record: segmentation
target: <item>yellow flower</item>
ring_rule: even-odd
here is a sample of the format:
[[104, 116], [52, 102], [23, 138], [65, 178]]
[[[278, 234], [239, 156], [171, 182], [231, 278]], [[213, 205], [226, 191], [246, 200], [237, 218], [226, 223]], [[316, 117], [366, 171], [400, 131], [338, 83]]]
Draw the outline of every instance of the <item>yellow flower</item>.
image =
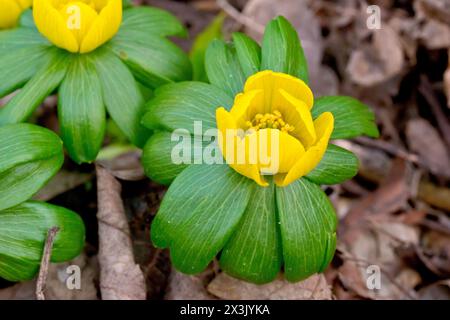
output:
[[0, 0], [0, 29], [11, 28], [15, 26], [22, 12], [30, 7], [32, 3], [32, 0]]
[[334, 127], [334, 118], [330, 112], [323, 113], [316, 120], [312, 119], [311, 110], [314, 100], [312, 91], [302, 80], [286, 74], [269, 71], [263, 71], [254, 75], [247, 80], [243, 93], [238, 94], [235, 98], [234, 105], [229, 113], [222, 107], [216, 110], [216, 119], [219, 132], [219, 145], [226, 161], [237, 172], [253, 180], [261, 186], [268, 186], [263, 175], [273, 175], [275, 183], [279, 186], [285, 186], [307, 174], [319, 164], [327, 148], [330, 137]]
[[122, 0], [34, 0], [33, 9], [33, 14], [36, 25], [40, 33], [50, 40], [54, 45], [72, 52], [86, 53], [92, 51], [112, 38], [118, 32], [122, 19]]

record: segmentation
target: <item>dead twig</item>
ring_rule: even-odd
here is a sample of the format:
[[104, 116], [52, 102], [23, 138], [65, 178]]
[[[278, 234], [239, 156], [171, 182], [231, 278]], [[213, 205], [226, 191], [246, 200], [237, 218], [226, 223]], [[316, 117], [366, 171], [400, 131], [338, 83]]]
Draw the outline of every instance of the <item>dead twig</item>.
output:
[[48, 271], [53, 245], [56, 235], [60, 229], [57, 227], [52, 227], [48, 232], [41, 261], [41, 264], [37, 282], [36, 291], [36, 296], [37, 300], [45, 300], [45, 296], [44, 294]]
[[354, 139], [354, 141], [360, 144], [376, 148], [382, 150], [391, 155], [405, 160], [411, 162], [415, 164], [419, 164], [419, 159], [417, 155], [409, 153], [405, 150], [398, 146], [392, 144], [386, 141], [380, 140], [376, 140], [365, 137], [359, 137]]
[[419, 87], [419, 91], [426, 100], [430, 106], [439, 128], [444, 139], [449, 149], [450, 149], [450, 124], [447, 119], [447, 117], [444, 113], [442, 109], [438, 100], [435, 95], [431, 85], [427, 77], [423, 75], [421, 77], [421, 82]]
[[240, 12], [235, 8], [226, 0], [217, 0], [217, 3], [220, 8], [228, 15], [235, 20], [240, 24], [251, 29], [256, 32], [262, 34], [264, 33], [264, 27]]

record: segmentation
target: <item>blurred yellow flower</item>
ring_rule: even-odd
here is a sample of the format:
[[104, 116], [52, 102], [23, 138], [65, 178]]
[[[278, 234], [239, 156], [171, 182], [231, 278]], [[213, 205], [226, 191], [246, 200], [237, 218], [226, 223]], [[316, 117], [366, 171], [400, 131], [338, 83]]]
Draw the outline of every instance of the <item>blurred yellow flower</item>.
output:
[[20, 15], [25, 10], [32, 6], [32, 0], [0, 0], [0, 29], [12, 28], [16, 25]]
[[54, 45], [72, 52], [86, 53], [94, 50], [112, 38], [118, 32], [122, 19], [122, 0], [34, 0], [33, 7], [33, 14], [36, 25], [40, 33], [50, 40]]
[[269, 71], [262, 71], [249, 78], [245, 85], [244, 92], [237, 95], [230, 113], [222, 107], [216, 110], [216, 120], [219, 131], [219, 145], [226, 161], [237, 172], [253, 180], [261, 186], [269, 185], [263, 175], [273, 175], [275, 183], [279, 186], [286, 186], [301, 177], [307, 174], [319, 164], [327, 148], [330, 137], [334, 127], [334, 116], [329, 112], [322, 113], [316, 120], [312, 119], [311, 110], [314, 100], [312, 91], [302, 80], [286, 74]]

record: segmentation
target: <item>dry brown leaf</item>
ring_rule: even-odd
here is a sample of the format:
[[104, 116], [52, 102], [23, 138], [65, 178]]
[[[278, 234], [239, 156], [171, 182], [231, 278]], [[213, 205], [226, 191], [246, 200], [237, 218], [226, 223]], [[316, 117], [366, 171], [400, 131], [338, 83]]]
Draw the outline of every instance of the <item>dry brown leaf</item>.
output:
[[[83, 254], [74, 260], [59, 264], [50, 264], [49, 271], [45, 291], [46, 299], [51, 300], [97, 300], [98, 296], [94, 281], [98, 278], [98, 265], [96, 257], [88, 258]], [[69, 290], [66, 285], [67, 279], [71, 275], [67, 273], [67, 268], [72, 265], [75, 265], [79, 267], [81, 271], [81, 276], [80, 289]]]
[[449, 168], [450, 159], [445, 145], [436, 129], [427, 121], [421, 118], [417, 118], [408, 121], [406, 128], [406, 136], [408, 144], [411, 150], [417, 153], [430, 170], [432, 172], [437, 175], [442, 175], [446, 177], [450, 177], [450, 166]]
[[291, 283], [281, 278], [281, 276], [269, 284], [262, 285], [258, 285], [239, 280], [229, 276], [225, 273], [221, 273], [209, 284], [207, 288], [210, 293], [222, 299], [231, 300], [309, 300], [332, 300], [332, 294], [329, 286], [325, 278], [322, 274], [316, 274], [303, 281], [295, 283]]
[[[410, 194], [410, 167], [400, 158], [393, 162], [388, 175], [376, 191], [371, 193], [364, 197], [352, 207], [350, 211], [345, 218], [344, 226], [348, 227], [362, 222], [363, 224], [365, 218], [371, 217], [378, 215], [386, 216], [405, 207]], [[353, 234], [349, 232], [344, 235], [348, 241], [351, 242], [353, 238]]]
[[421, 41], [427, 48], [431, 50], [435, 50], [442, 49], [450, 47], [450, 29], [449, 25], [434, 20], [430, 20], [425, 23], [422, 27], [418, 36]]
[[439, 281], [423, 288], [419, 290], [419, 296], [421, 300], [450, 300], [450, 279], [442, 281]]
[[132, 150], [134, 151], [124, 153], [112, 159], [107, 160], [103, 160], [97, 161], [101, 166], [108, 169], [114, 176], [122, 180], [131, 181], [137, 181], [141, 180], [145, 178], [145, 174], [140, 159], [142, 151], [138, 150]]
[[21, 282], [14, 285], [0, 290], [0, 300], [35, 300], [36, 298], [35, 289], [36, 291], [36, 282], [34, 279], [33, 281]]
[[[245, 16], [250, 17], [256, 23], [263, 26], [267, 24], [270, 20], [280, 15], [286, 17], [296, 29], [302, 42], [303, 48], [308, 62], [309, 74], [311, 82], [311, 86], [316, 96], [331, 95], [336, 94], [338, 89], [338, 80], [336, 74], [332, 69], [322, 66], [322, 62], [324, 47], [321, 32], [320, 22], [308, 5], [308, 0], [280, 0], [276, 1], [270, 0], [250, 0], [245, 7], [244, 12]], [[246, 28], [247, 33], [259, 41], [262, 39], [262, 34], [250, 28]]]
[[96, 165], [97, 179], [98, 207], [97, 215], [99, 227], [99, 251], [98, 256], [100, 268], [100, 287], [103, 300], [144, 300], [146, 297], [146, 290], [144, 277], [139, 265], [135, 263], [133, 252], [133, 247], [130, 238], [130, 232], [121, 197], [121, 185], [108, 170]]
[[375, 30], [373, 34], [373, 40], [371, 44], [362, 47], [352, 52], [350, 59], [347, 66], [347, 72], [353, 82], [364, 87], [370, 87], [378, 85], [400, 74], [403, 68], [405, 60], [401, 43], [398, 35], [392, 27], [385, 25], [379, 30]]
[[170, 276], [169, 280], [169, 284], [165, 298], [167, 300], [211, 300], [216, 299], [208, 293], [205, 287], [207, 281], [210, 276], [210, 272], [208, 271], [198, 275], [193, 276], [184, 274], [177, 271], [173, 269]]
[[428, 260], [440, 273], [445, 275], [450, 276], [450, 235], [432, 230], [425, 233], [423, 237], [423, 245], [424, 253], [426, 253]]
[[449, 60], [448, 65], [443, 77], [444, 86], [444, 90], [447, 98], [447, 105], [449, 109], [450, 107], [450, 48], [448, 51], [448, 58]]
[[[421, 282], [421, 277], [416, 271], [404, 266], [396, 253], [397, 248], [417, 245], [419, 241], [419, 229], [405, 224], [390, 221], [371, 226], [367, 223], [363, 226], [358, 226], [354, 227], [353, 238], [351, 242], [347, 242], [345, 246], [342, 243], [339, 250], [346, 253], [340, 257], [345, 261], [339, 268], [339, 278], [345, 288], [352, 290], [361, 297], [372, 299], [402, 299], [415, 297], [414, 287]], [[372, 273], [366, 268], [371, 265], [375, 265], [379, 267], [381, 272], [381, 288], [376, 290], [369, 289], [367, 285], [367, 281]]]
[[61, 170], [53, 177], [45, 187], [38, 192], [38, 194], [33, 197], [36, 200], [47, 201], [59, 195], [75, 188], [91, 180], [94, 175], [87, 173], [74, 172], [74, 171]]
[[426, 16], [431, 19], [435, 19], [450, 25], [450, 0], [416, 0], [414, 3], [414, 8], [419, 17], [420, 18]]
[[[58, 264], [50, 264], [45, 288], [45, 295], [47, 300], [97, 300], [97, 290], [94, 282], [98, 277], [98, 267], [96, 257], [87, 258], [85, 254], [82, 254], [74, 260]], [[18, 283], [11, 287], [0, 290], [0, 300], [8, 299], [9, 300], [35, 300], [36, 280]], [[67, 273], [67, 266], [75, 265], [79, 267], [81, 271], [81, 277], [80, 282], [81, 288], [72, 290], [68, 289], [66, 282], [70, 274]]]

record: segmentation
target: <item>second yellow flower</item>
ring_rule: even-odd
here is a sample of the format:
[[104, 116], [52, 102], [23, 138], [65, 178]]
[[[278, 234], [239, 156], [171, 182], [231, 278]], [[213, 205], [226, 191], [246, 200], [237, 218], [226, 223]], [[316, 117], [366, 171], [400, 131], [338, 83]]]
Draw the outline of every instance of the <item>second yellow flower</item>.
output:
[[65, 0], [34, 0], [33, 7], [33, 16], [39, 32], [55, 45], [74, 53], [86, 53], [92, 51], [112, 38], [118, 32], [122, 19], [122, 0], [81, 0], [77, 1]]

